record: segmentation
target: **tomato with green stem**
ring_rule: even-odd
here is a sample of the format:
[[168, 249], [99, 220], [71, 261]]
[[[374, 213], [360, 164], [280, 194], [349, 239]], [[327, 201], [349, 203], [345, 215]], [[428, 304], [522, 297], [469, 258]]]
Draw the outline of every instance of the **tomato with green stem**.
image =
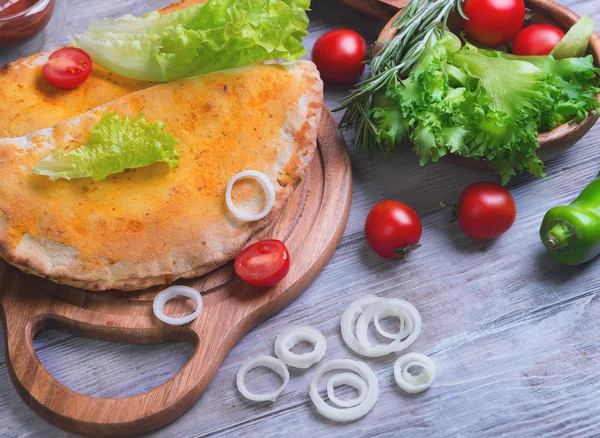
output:
[[419, 241], [422, 234], [422, 225], [419, 217], [415, 211], [410, 207], [398, 201], [392, 200], [386, 200], [378, 204], [369, 212], [365, 224], [365, 236], [368, 243], [372, 250], [382, 257], [387, 258], [401, 258], [406, 259], [406, 255], [411, 252], [420, 247]]

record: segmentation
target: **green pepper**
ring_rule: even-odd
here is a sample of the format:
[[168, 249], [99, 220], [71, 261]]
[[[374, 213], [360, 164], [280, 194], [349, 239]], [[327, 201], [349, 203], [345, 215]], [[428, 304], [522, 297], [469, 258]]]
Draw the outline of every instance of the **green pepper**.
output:
[[550, 209], [544, 217], [540, 230], [540, 238], [552, 256], [565, 265], [577, 265], [587, 262], [600, 254], [600, 173], [569, 206], [560, 206]]

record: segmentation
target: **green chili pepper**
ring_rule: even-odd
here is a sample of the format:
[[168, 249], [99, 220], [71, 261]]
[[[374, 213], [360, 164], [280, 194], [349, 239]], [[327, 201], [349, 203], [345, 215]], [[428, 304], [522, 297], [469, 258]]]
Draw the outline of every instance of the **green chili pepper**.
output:
[[587, 262], [600, 254], [600, 173], [569, 206], [560, 206], [549, 209], [544, 218], [540, 230], [540, 238], [552, 256], [565, 265], [577, 265]]

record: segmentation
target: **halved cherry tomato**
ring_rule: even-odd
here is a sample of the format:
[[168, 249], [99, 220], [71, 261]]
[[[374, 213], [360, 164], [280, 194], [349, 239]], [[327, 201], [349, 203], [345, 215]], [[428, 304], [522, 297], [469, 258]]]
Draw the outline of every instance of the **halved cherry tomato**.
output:
[[359, 34], [351, 30], [343, 29], [338, 29], [323, 34], [315, 43], [312, 50], [312, 60], [317, 67], [321, 76], [326, 80], [337, 83], [354, 83], [358, 81], [362, 74], [365, 68], [364, 62], [367, 48], [365, 41]]
[[469, 20], [463, 20], [463, 26], [469, 36], [480, 43], [492, 46], [503, 44], [514, 38], [521, 29], [525, 18], [525, 6], [523, 0], [466, 0], [462, 8]]
[[469, 237], [479, 240], [492, 240], [505, 233], [513, 224], [517, 214], [515, 202], [510, 193], [503, 186], [488, 182], [473, 183], [465, 189], [461, 195], [459, 202], [457, 215], [460, 228]]
[[512, 53], [516, 55], [527, 56], [540, 56], [549, 55], [554, 48], [566, 34], [562, 30], [554, 26], [547, 24], [533, 24], [521, 30], [514, 39], [512, 45]]
[[68, 47], [60, 49], [51, 54], [47, 62], [43, 68], [43, 74], [46, 80], [52, 85], [61, 89], [72, 89], [82, 84], [90, 75], [92, 68], [92, 61], [89, 55], [81, 49]]
[[421, 237], [422, 231], [422, 227], [420, 219], [416, 212], [408, 206], [398, 201], [392, 200], [387, 200], [375, 205], [368, 215], [365, 224], [365, 236], [369, 245], [373, 251], [382, 257], [387, 258], [405, 258], [408, 253], [419, 247], [418, 243]]
[[289, 253], [284, 243], [278, 240], [271, 240], [260, 241], [251, 245], [242, 251], [235, 259], [234, 268], [237, 275], [245, 282], [254, 286], [265, 287], [269, 287], [278, 283], [285, 278], [289, 271], [290, 265], [290, 258]]

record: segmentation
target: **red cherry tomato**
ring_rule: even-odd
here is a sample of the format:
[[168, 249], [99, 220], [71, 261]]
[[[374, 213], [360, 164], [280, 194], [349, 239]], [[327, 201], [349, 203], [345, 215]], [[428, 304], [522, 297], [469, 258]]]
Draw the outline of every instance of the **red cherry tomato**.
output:
[[521, 30], [514, 39], [512, 45], [512, 53], [517, 55], [526, 56], [541, 56], [548, 55], [565, 35], [562, 30], [554, 26], [547, 24], [533, 24]]
[[382, 257], [387, 258], [401, 258], [405, 257], [407, 253], [419, 247], [418, 243], [422, 234], [422, 227], [420, 219], [416, 212], [408, 206], [398, 201], [392, 200], [387, 200], [375, 205], [368, 215], [365, 224], [365, 235], [368, 243], [372, 250]]
[[287, 249], [284, 243], [278, 240], [264, 240], [253, 244], [243, 250], [235, 259], [234, 268], [237, 275], [245, 282], [254, 286], [265, 287], [269, 287], [278, 283], [285, 278], [289, 271], [290, 265], [290, 257]]
[[312, 60], [316, 65], [322, 77], [329, 81], [339, 83], [356, 83], [363, 73], [365, 66], [364, 62], [367, 48], [365, 41], [359, 34], [353, 31], [344, 29], [339, 29], [328, 32], [318, 38], [312, 50]]
[[474, 239], [483, 240], [492, 240], [505, 233], [514, 223], [517, 211], [514, 200], [509, 192], [502, 186], [487, 182], [480, 182], [468, 186], [461, 195], [458, 207], [458, 222], [461, 229], [466, 235]]
[[60, 49], [51, 54], [47, 62], [43, 68], [43, 74], [46, 80], [52, 85], [61, 89], [72, 89], [82, 84], [90, 75], [92, 68], [92, 61], [89, 55], [81, 49], [68, 47]]
[[492, 46], [503, 44], [514, 38], [521, 29], [525, 18], [525, 6], [523, 0], [467, 0], [463, 5], [463, 10], [465, 14], [469, 19], [463, 21], [463, 27], [472, 38], [480, 43]]

